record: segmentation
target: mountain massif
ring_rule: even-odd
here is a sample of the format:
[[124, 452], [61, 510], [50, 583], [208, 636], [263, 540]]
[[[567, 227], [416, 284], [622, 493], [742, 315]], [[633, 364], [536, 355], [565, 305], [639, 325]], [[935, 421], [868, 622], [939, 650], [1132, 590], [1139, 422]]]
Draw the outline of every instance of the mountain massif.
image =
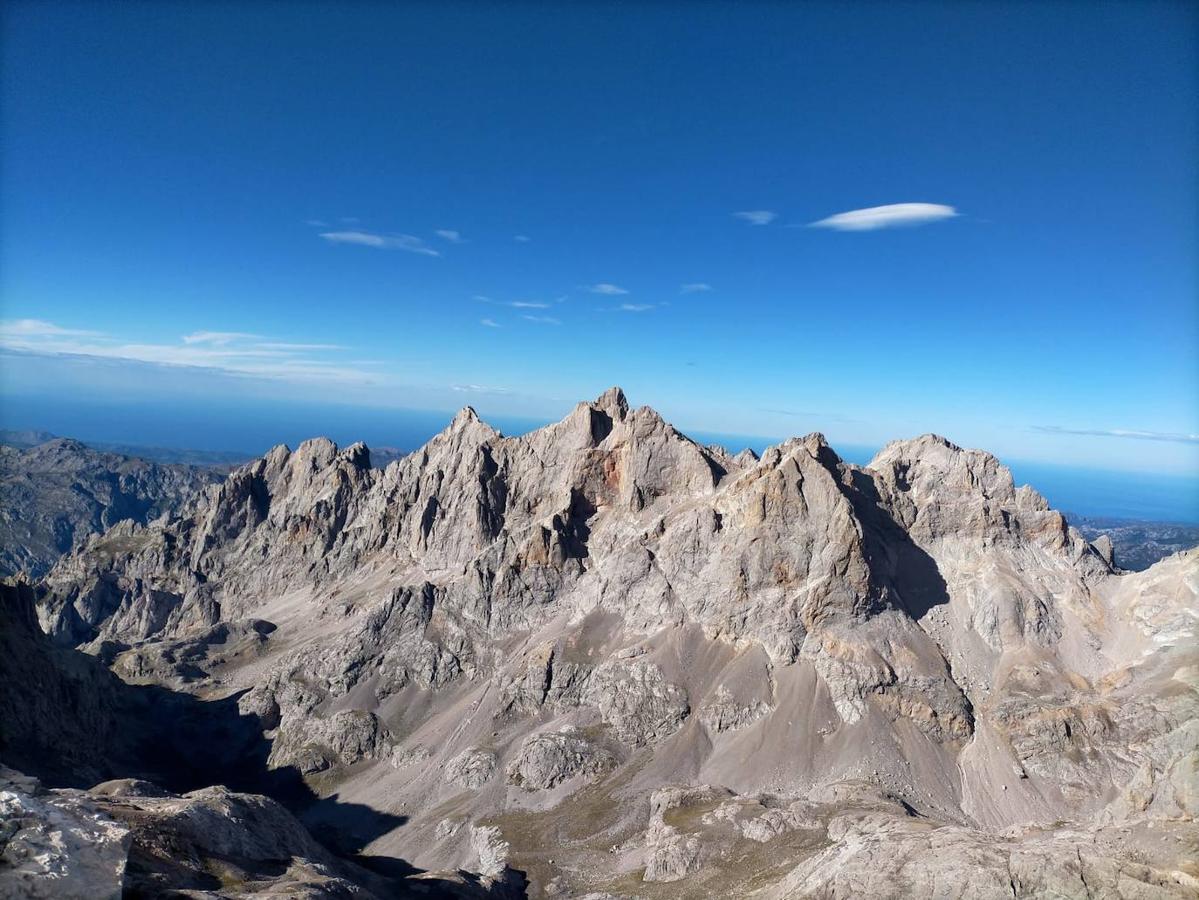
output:
[[865, 467], [844, 463], [817, 433], [754, 454], [698, 445], [614, 388], [558, 423], [520, 437], [504, 437], [467, 409], [422, 448], [378, 469], [363, 444], [340, 449], [324, 438], [270, 451], [156, 520], [125, 521], [82, 542], [39, 581], [7, 586], [3, 675], [0, 801], [21, 812], [24, 830], [0, 834], [0, 892], [39, 883], [49, 867], [103, 873], [116, 891], [208, 890], [204, 895], [399, 896], [415, 894], [554, 897], [1194, 897], [1199, 890], [1199, 659], [1195, 639], [1199, 551], [1176, 554], [1137, 574], [1116, 569], [1109, 542], [1090, 542], [990, 455], [930, 435], [888, 445]]

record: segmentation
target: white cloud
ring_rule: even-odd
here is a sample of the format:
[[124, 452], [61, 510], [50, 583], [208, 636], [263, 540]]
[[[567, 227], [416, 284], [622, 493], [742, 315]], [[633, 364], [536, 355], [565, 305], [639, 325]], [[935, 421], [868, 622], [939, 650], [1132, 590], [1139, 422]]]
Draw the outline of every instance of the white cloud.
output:
[[329, 227], [329, 225], [326, 221], [318, 219], [308, 219], [303, 222], [305, 224], [312, 227], [318, 227], [322, 228]]
[[1113, 437], [1140, 440], [1182, 443], [1199, 443], [1199, 434], [1115, 429], [1078, 429], [1047, 425], [1033, 425], [1032, 430], [1044, 433], [1087, 436]]
[[487, 394], [506, 395], [511, 393], [510, 389], [474, 384], [456, 384], [451, 386], [451, 390], [462, 393], [476, 393]]
[[430, 247], [418, 237], [402, 234], [382, 235], [359, 231], [340, 231], [336, 232], [322, 232], [319, 236], [330, 243], [357, 245], [383, 249], [398, 249], [414, 253], [431, 256], [441, 256], [440, 251]]
[[266, 341], [253, 344], [254, 348], [260, 350], [278, 350], [294, 352], [311, 351], [342, 351], [350, 349], [344, 345], [325, 343], [298, 343], [288, 342]]
[[513, 308], [522, 309], [545, 309], [550, 308], [550, 304], [538, 301], [499, 301], [484, 295], [474, 295], [473, 299], [480, 302]]
[[624, 303], [612, 309], [615, 311], [632, 312], [644, 312], [655, 308], [654, 304], [643, 304]]
[[609, 296], [626, 295], [629, 291], [619, 286], [609, 283], [598, 283], [588, 288], [592, 293]]
[[561, 325], [561, 321], [555, 317], [538, 315], [523, 315], [522, 318], [529, 321], [544, 324]]
[[165, 366], [198, 368], [233, 375], [306, 382], [367, 383], [375, 380], [374, 376], [348, 365], [325, 358], [319, 354], [343, 348], [330, 344], [307, 344], [258, 339], [253, 335], [234, 332], [198, 331], [181, 338], [178, 343], [137, 343], [99, 332], [64, 328], [37, 319], [0, 323], [0, 349], [43, 356], [88, 357]]
[[245, 333], [235, 332], [197, 331], [182, 337], [184, 344], [206, 344], [223, 345], [240, 339], [254, 339], [256, 335]]
[[435, 231], [435, 234], [445, 240], [452, 243], [461, 243], [463, 240], [459, 231], [450, 229], [440, 229]]
[[490, 318], [484, 318], [480, 320], [480, 324], [487, 327], [494, 328], [501, 328], [500, 324]]
[[779, 217], [776, 212], [765, 210], [751, 210], [749, 211], [742, 211], [733, 213], [734, 217], [742, 219], [752, 225], [759, 226], [763, 226], [769, 224]]
[[531, 241], [531, 238], [526, 235], [522, 234], [518, 234], [513, 237], [514, 241], [522, 243], [527, 243]]
[[33, 319], [0, 320], [0, 336], [27, 337], [66, 336], [97, 336], [98, 332], [87, 330], [64, 328], [44, 320]]
[[680, 293], [685, 294], [705, 292], [709, 292], [713, 290], [712, 285], [705, 283], [685, 283], [680, 286]]
[[952, 218], [958, 215], [954, 207], [940, 204], [920, 203], [901, 203], [854, 210], [836, 214], [821, 220], [810, 223], [811, 227], [826, 228], [843, 231], [864, 231], [895, 227], [917, 225]]

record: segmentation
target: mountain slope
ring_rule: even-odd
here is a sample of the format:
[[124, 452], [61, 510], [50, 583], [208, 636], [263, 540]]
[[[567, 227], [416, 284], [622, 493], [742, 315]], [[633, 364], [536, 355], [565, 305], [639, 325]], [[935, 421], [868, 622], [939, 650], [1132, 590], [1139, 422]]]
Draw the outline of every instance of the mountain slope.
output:
[[[785, 897], [918, 894], [978, 867], [957, 896], [1006, 896], [1129, 884], [1184, 897], [1194, 886], [1195, 741], [1194, 626], [1199, 553], [1177, 555], [1138, 575], [1122, 575], [1031, 488], [1017, 486], [994, 457], [931, 436], [887, 445], [866, 468], [845, 464], [818, 434], [788, 441], [756, 457], [699, 446], [614, 388], [554, 426], [506, 439], [466, 410], [423, 448], [377, 471], [361, 444], [342, 450], [321, 439], [270, 451], [167, 520], [115, 528], [60, 561], [39, 591], [39, 620], [56, 641], [100, 653], [121, 677], [237, 699], [266, 729], [273, 768], [297, 772], [320, 795], [405, 818], [404, 825], [379, 832], [338, 807], [305, 815], [322, 834], [427, 868], [527, 869], [533, 893], [605, 889], [624, 896], [706, 896], [717, 890]], [[903, 870], [883, 874], [879, 852]]]

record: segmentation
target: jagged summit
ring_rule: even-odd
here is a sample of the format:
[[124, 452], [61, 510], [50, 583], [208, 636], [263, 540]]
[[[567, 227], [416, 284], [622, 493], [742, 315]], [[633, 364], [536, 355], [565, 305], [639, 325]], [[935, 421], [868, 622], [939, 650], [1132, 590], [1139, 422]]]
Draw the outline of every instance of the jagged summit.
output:
[[[169, 518], [112, 530], [64, 558], [39, 589], [38, 619], [56, 642], [100, 653], [123, 678], [236, 696], [241, 713], [264, 723], [272, 768], [298, 772], [314, 790], [405, 818], [367, 847], [430, 868], [529, 866], [542, 886], [557, 878], [565, 895], [622, 890], [620, 878], [677, 883], [680, 896], [702, 896], [726, 861], [762, 851], [794, 863], [778, 871], [776, 897], [802, 896], [785, 885], [814, 883], [817, 895], [846, 895], [805, 868], [826, 843], [851, 884], [872, 884], [884, 835], [909, 870], [926, 872], [912, 892], [928, 893], [965, 859], [982, 874], [978, 896], [1007, 896], [1022, 852], [1039, 861], [1019, 877], [1065, 896], [1082, 892], [1077, 850], [1104, 821], [1135, 829], [1144, 818], [1195, 815], [1183, 764], [1199, 702], [1175, 675], [1194, 663], [1195, 553], [1136, 577], [1114, 573], [1110, 548], [1093, 546], [992, 456], [928, 435], [887, 445], [866, 468], [845, 463], [819, 433], [791, 439], [757, 456], [700, 446], [614, 388], [553, 424], [516, 438], [501, 435], [465, 408], [439, 436], [378, 472], [362, 464], [370, 451], [313, 440], [246, 465]], [[1133, 870], [1116, 852], [1087, 866], [1086, 885], [1115, 884]], [[543, 849], [566, 821], [580, 836], [548, 870]], [[731, 893], [745, 893], [751, 873], [730, 871]]]
[[623, 419], [629, 410], [629, 405], [624, 391], [618, 386], [613, 386], [600, 395], [593, 404], [596, 408], [613, 416], [618, 419]]

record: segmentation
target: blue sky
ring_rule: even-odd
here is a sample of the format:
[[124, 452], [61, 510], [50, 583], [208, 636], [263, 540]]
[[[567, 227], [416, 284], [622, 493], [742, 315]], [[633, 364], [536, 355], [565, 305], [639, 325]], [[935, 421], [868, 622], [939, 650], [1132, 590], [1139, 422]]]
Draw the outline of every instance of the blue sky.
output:
[[486, 415], [550, 419], [615, 382], [683, 428], [773, 437], [823, 430], [835, 444], [871, 445], [932, 430], [1016, 460], [1194, 475], [1199, 469], [1199, 231], [1196, 6], [1185, 4], [455, 4], [7, 3], [2, 22], [0, 206], [0, 418], [8, 428], [42, 424], [29, 410], [170, 403], [205, 419], [223, 410], [338, 405], [385, 418], [397, 409], [449, 410], [469, 402]]

